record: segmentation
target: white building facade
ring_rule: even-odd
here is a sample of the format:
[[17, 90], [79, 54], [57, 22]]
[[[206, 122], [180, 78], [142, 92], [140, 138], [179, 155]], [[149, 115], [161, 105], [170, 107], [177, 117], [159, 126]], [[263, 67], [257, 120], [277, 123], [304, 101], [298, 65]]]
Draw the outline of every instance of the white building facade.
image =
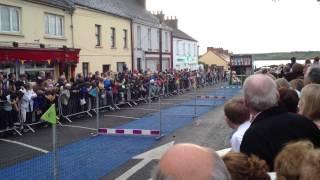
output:
[[173, 69], [179, 70], [184, 69], [194, 69], [192, 70], [198, 69], [198, 63], [199, 51], [198, 44], [197, 40], [196, 40], [184, 32], [178, 29], [178, 19], [176, 18], [166, 18], [165, 22], [168, 26], [172, 28], [172, 32], [173, 40], [172, 44], [173, 48]]
[[186, 69], [196, 69], [198, 66], [198, 56], [199, 58], [198, 49], [198, 42], [184, 39], [173, 37], [173, 68], [177, 70]]
[[140, 70], [144, 71], [149, 70], [155, 72], [160, 70], [160, 32], [162, 33], [162, 69], [163, 71], [171, 69], [172, 65], [171, 40], [171, 33], [168, 29], [162, 28], [160, 30], [160, 26], [154, 26], [150, 24], [148, 25], [140, 23], [133, 23], [133, 52], [134, 56], [133, 59], [133, 64], [134, 70]]

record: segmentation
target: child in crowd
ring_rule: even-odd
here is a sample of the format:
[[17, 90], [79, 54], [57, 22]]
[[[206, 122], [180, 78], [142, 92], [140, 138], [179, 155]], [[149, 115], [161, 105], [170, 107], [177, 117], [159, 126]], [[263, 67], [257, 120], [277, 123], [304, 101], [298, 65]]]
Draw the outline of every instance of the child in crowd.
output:
[[232, 151], [237, 152], [239, 152], [242, 139], [246, 131], [250, 126], [251, 124], [249, 120], [250, 116], [249, 110], [248, 109], [245, 105], [244, 98], [242, 97], [237, 97], [228, 101], [224, 106], [225, 119], [229, 127], [235, 130], [235, 131], [232, 136], [230, 141], [232, 149]]

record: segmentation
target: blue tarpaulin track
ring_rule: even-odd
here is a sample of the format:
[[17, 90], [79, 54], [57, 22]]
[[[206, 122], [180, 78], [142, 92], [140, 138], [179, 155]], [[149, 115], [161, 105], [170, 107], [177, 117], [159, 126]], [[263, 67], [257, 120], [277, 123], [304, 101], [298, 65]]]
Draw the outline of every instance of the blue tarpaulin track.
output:
[[[154, 146], [157, 142], [154, 138], [148, 137], [116, 136], [97, 136], [84, 139], [77, 142], [60, 147], [57, 151], [58, 163], [58, 179], [78, 179], [76, 180], [98, 179], [130, 160], [134, 156], [147, 150]], [[178, 105], [162, 110], [162, 134], [167, 135], [171, 134], [176, 130], [192, 123], [195, 103], [196, 107], [197, 117], [205, 114], [212, 110], [217, 106], [223, 105], [224, 101], [239, 93], [240, 89], [216, 89], [211, 92], [205, 92], [206, 95], [219, 96], [226, 96], [225, 100], [201, 100], [184, 102]], [[30, 179], [34, 180], [53, 179], [53, 153], [48, 153], [0, 170], [0, 179]], [[137, 129], [159, 129], [160, 112], [156, 112], [116, 128]]]

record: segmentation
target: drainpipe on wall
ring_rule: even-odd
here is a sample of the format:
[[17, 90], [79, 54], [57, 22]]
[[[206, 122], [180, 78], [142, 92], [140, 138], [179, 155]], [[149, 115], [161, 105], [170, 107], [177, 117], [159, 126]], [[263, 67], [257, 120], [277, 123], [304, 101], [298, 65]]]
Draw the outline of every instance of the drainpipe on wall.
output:
[[133, 22], [134, 21], [130, 20], [130, 24], [131, 36], [131, 55], [132, 63], [131, 61], [132, 66], [131, 69], [133, 72], [134, 68], [134, 42], [133, 37], [134, 39], [133, 33], [134, 35], [133, 30]]
[[74, 29], [73, 18], [74, 10], [72, 10], [71, 13], [71, 34], [72, 38], [71, 36], [72, 40], [72, 47], [73, 49], [75, 45], [74, 42]]
[[173, 60], [174, 62], [173, 55], [173, 39], [172, 32], [170, 33], [171, 39], [171, 71], [173, 71]]

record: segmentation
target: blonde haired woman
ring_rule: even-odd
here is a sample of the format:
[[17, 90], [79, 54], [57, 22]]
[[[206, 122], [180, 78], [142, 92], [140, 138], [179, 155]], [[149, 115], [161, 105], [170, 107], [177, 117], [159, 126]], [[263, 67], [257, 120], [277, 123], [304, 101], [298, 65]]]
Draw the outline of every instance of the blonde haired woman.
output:
[[319, 84], [309, 84], [302, 89], [301, 96], [298, 106], [299, 108], [299, 114], [303, 115], [312, 120], [317, 126], [320, 130], [320, 86]]

